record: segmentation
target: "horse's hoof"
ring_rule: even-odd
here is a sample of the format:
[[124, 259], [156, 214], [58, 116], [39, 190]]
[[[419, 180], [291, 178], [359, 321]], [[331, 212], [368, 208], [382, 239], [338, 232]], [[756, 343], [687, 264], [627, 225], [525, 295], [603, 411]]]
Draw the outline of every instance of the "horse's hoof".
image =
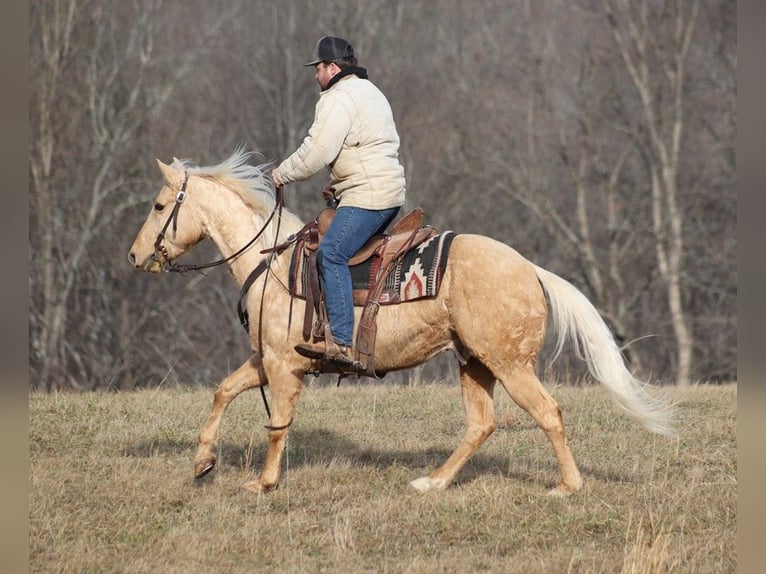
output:
[[558, 488], [554, 488], [548, 491], [548, 495], [555, 498], [565, 498], [571, 495], [572, 493]]
[[571, 495], [581, 489], [581, 485], [574, 487], [562, 485], [561, 484], [556, 487], [550, 490], [548, 493], [549, 496], [562, 498], [567, 497]]
[[443, 490], [447, 486], [443, 481], [426, 477], [421, 477], [410, 482], [409, 485], [416, 490], [422, 493], [434, 490]]
[[195, 479], [200, 479], [209, 473], [215, 467], [216, 461], [214, 460], [207, 460], [209, 461], [204, 461], [195, 465]]
[[249, 481], [240, 486], [241, 490], [253, 493], [259, 494], [266, 493], [277, 488], [278, 485], [269, 486], [265, 486], [261, 483], [259, 479]]

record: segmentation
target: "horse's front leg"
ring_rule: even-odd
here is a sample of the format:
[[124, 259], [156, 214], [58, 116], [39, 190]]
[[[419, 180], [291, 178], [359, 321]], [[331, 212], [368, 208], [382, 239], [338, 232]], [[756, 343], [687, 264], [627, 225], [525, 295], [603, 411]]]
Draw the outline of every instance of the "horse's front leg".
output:
[[194, 460], [195, 478], [201, 478], [213, 469], [217, 460], [216, 451], [218, 432], [223, 415], [230, 402], [245, 390], [267, 383], [259, 358], [255, 353], [245, 363], [223, 380], [219, 385], [214, 395], [214, 401], [212, 409], [199, 434], [198, 448]]
[[268, 438], [268, 448], [265, 462], [259, 478], [248, 482], [242, 485], [242, 489], [253, 492], [265, 492], [277, 487], [280, 479], [282, 457], [287, 440], [289, 426], [292, 422], [296, 407], [303, 383], [303, 371], [296, 369], [295, 365], [281, 364], [267, 366], [268, 377], [272, 400], [271, 415]]

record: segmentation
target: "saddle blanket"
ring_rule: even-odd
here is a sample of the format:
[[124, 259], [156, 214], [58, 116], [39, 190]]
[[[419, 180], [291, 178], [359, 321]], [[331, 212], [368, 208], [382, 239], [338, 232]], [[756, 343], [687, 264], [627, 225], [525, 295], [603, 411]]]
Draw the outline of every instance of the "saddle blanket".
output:
[[[446, 266], [451, 245], [456, 234], [451, 231], [446, 231], [431, 238], [405, 254], [387, 278], [379, 301], [382, 305], [399, 303], [437, 295]], [[367, 292], [373, 288], [380, 264], [380, 257], [374, 256], [356, 266], [350, 266], [355, 305], [364, 307]], [[289, 289], [294, 296], [305, 299], [308, 288], [308, 257], [303, 249], [297, 249], [290, 262]]]

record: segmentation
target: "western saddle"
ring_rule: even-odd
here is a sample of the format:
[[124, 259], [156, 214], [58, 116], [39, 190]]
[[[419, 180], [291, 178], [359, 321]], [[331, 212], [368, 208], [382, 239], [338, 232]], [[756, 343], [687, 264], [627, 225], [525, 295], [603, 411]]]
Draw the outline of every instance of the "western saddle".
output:
[[[387, 233], [374, 236], [350, 259], [349, 265], [354, 266], [376, 257], [374, 264], [375, 274], [368, 290], [355, 293], [355, 305], [364, 307], [358, 327], [354, 355], [355, 363], [350, 369], [350, 373], [378, 376], [374, 369], [374, 351], [377, 329], [376, 318], [380, 305], [380, 297], [389, 274], [395, 270], [399, 261], [408, 252], [437, 234], [437, 229], [423, 224], [424, 210], [418, 206], [392, 225]], [[334, 208], [326, 208], [312, 221], [287, 241], [296, 243], [294, 258], [306, 255], [308, 262], [308, 275], [305, 312], [303, 324], [303, 338], [307, 341], [312, 338], [316, 341], [323, 340], [331, 345], [332, 338], [323, 297], [320, 288], [317, 261], [317, 250], [336, 213]], [[318, 372], [337, 371], [337, 365], [323, 365]]]

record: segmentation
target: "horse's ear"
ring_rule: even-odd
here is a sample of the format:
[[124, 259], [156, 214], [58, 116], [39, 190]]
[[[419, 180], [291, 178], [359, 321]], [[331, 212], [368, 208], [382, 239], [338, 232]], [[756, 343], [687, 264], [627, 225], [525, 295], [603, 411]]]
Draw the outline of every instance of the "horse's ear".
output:
[[157, 159], [157, 162], [165, 180], [171, 187], [178, 187], [181, 183], [183, 179], [183, 175], [182, 171], [178, 170], [173, 166], [165, 164], [161, 160]]

